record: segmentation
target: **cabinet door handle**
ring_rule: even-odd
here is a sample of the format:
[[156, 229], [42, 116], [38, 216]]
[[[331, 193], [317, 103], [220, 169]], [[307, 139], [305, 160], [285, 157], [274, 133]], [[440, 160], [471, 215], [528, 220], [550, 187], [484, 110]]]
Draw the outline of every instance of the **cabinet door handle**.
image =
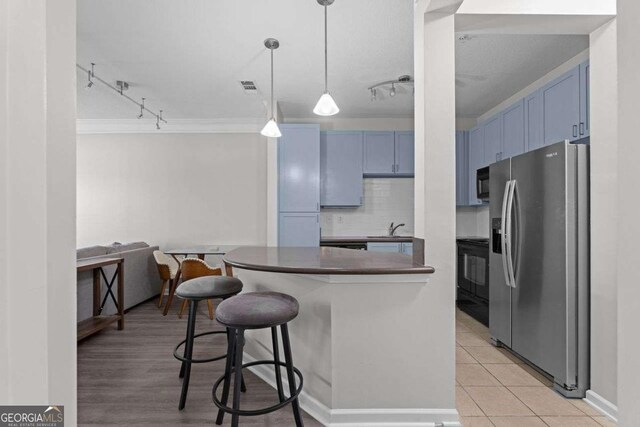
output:
[[580, 122], [579, 126], [580, 130], [579, 131], [580, 135], [584, 135], [585, 130], [585, 126], [584, 122]]
[[573, 125], [573, 137], [577, 137], [578, 135], [577, 136], [578, 131], [578, 127], [577, 125]]
[[318, 201], [317, 204], [317, 210], [320, 210], [320, 205]]
[[396, 165], [392, 164], [392, 172], [395, 172], [395, 166]]

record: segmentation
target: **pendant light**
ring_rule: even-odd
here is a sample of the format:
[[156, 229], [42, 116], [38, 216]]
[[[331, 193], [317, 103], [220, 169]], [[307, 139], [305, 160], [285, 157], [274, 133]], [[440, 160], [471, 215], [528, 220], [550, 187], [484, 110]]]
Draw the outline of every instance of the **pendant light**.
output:
[[313, 111], [316, 114], [322, 116], [331, 116], [336, 114], [340, 111], [338, 107], [328, 90], [327, 63], [327, 6], [331, 5], [335, 0], [317, 0], [318, 3], [324, 7], [324, 32], [325, 36], [324, 40], [325, 54], [325, 88], [324, 92], [318, 101]]
[[271, 117], [262, 130], [261, 133], [264, 136], [272, 138], [278, 138], [282, 136], [276, 121], [275, 118], [274, 98], [273, 81], [273, 51], [279, 47], [279, 41], [273, 38], [269, 38], [264, 41], [264, 44], [271, 52]]

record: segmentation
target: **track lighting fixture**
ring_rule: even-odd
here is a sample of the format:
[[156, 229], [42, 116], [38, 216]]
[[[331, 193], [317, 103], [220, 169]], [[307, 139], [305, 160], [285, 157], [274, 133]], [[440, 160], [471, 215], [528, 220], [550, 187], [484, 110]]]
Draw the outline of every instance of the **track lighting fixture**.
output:
[[324, 7], [324, 25], [325, 67], [325, 88], [324, 92], [318, 101], [313, 111], [315, 114], [323, 116], [331, 116], [336, 114], [340, 111], [337, 105], [328, 90], [328, 86], [327, 47], [327, 6], [331, 5], [335, 0], [317, 0], [318, 3]]
[[83, 72], [87, 73], [88, 79], [87, 88], [91, 88], [97, 81], [112, 90], [117, 92], [122, 96], [140, 107], [140, 113], [137, 117], [138, 119], [143, 118], [143, 114], [145, 110], [152, 115], [156, 117], [156, 128], [160, 130], [160, 122], [168, 123], [162, 116], [162, 110], [159, 110], [159, 114], [157, 114], [145, 106], [145, 98], [142, 98], [142, 102], [140, 103], [123, 92], [129, 89], [129, 84], [125, 81], [116, 80], [116, 86], [95, 75], [94, 68], [96, 63], [91, 63], [91, 69], [87, 69], [76, 63], [76, 67]]
[[94, 74], [94, 69], [95, 63], [91, 63], [91, 70], [87, 70], [88, 80], [87, 88], [91, 88], [92, 87], [94, 83], [93, 84], [92, 78]]
[[144, 102], [145, 104], [145, 99], [143, 96], [142, 101], [142, 103], [140, 105], [140, 113], [138, 117], [138, 119], [139, 119], [143, 118], [144, 108], [145, 110]]
[[276, 121], [275, 116], [274, 94], [273, 63], [273, 56], [274, 50], [279, 47], [279, 41], [273, 38], [268, 38], [263, 42], [266, 48], [270, 49], [271, 65], [271, 117], [262, 130], [261, 133], [264, 136], [274, 138], [278, 138], [282, 136]]
[[[398, 79], [381, 82], [369, 87], [368, 89], [371, 93], [371, 100], [373, 101], [377, 100], [376, 93], [377, 88], [383, 87], [384, 88], [390, 85], [389, 92], [389, 97], [394, 97], [397, 93], [396, 89], [396, 85], [409, 85], [413, 86], [414, 80], [408, 75], [401, 75]], [[414, 93], [414, 90], [411, 91]]]

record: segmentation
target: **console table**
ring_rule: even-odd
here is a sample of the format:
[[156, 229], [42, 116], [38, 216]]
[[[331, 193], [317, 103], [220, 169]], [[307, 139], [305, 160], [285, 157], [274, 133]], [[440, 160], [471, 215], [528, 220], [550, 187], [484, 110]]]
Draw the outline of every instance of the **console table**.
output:
[[[112, 257], [108, 258], [86, 259], [77, 262], [77, 272], [92, 271], [93, 275], [93, 317], [82, 321], [78, 323], [77, 340], [81, 340], [100, 331], [115, 322], [118, 322], [118, 330], [124, 330], [124, 259], [120, 257]], [[101, 315], [108, 297], [114, 302], [117, 310], [117, 314], [109, 315]], [[116, 270], [110, 281], [102, 268], [110, 265], [116, 265]], [[107, 286], [107, 290], [101, 302], [101, 279], [104, 279]], [[112, 286], [117, 279], [117, 299], [113, 292]]]

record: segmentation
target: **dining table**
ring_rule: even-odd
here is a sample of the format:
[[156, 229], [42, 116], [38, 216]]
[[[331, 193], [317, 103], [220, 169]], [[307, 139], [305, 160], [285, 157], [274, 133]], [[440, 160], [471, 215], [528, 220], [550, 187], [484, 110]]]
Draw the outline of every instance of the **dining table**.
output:
[[[165, 253], [172, 256], [178, 264], [178, 269], [169, 290], [168, 300], [163, 311], [163, 315], [167, 315], [173, 299], [174, 294], [179, 282], [181, 274], [181, 261], [180, 257], [185, 257], [194, 256], [204, 261], [206, 256], [222, 256], [231, 251], [241, 246], [239, 245], [193, 245], [190, 246], [166, 250]], [[225, 266], [225, 272], [227, 276], [232, 276], [232, 266]]]

